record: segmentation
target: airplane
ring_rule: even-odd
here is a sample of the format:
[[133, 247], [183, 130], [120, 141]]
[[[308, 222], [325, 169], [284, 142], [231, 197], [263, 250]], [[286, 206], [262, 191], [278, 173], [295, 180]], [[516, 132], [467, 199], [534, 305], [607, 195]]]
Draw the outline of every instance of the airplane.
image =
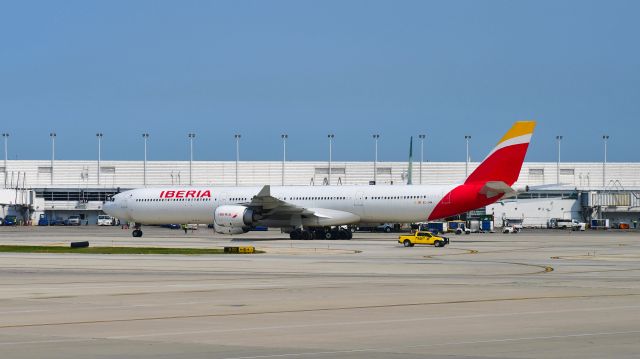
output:
[[446, 185], [377, 185], [311, 186], [213, 187], [170, 187], [133, 189], [115, 195], [106, 201], [103, 207], [104, 212], [121, 220], [135, 222], [133, 237], [142, 237], [142, 224], [148, 225], [173, 223], [213, 224], [215, 232], [232, 235], [245, 233], [255, 226], [279, 228], [293, 239], [351, 239], [351, 232], [341, 226], [363, 223], [409, 223], [446, 218], [482, 207], [526, 190], [511, 187], [517, 181], [535, 126], [535, 121], [517, 121], [511, 127], [485, 159], [462, 183]]

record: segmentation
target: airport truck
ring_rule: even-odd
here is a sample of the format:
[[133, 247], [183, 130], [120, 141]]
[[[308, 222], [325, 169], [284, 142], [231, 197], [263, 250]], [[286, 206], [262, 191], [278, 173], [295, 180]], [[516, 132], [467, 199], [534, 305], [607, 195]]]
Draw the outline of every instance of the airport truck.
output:
[[560, 229], [570, 229], [574, 231], [584, 231], [586, 227], [586, 223], [582, 222], [578, 222], [577, 220], [572, 219], [550, 218], [547, 224], [547, 228]]
[[412, 247], [416, 244], [420, 244], [433, 245], [436, 247], [443, 247], [449, 243], [449, 239], [446, 237], [440, 237], [433, 234], [429, 232], [423, 231], [417, 231], [410, 235], [402, 235], [398, 237], [398, 242], [404, 245], [404, 247]]

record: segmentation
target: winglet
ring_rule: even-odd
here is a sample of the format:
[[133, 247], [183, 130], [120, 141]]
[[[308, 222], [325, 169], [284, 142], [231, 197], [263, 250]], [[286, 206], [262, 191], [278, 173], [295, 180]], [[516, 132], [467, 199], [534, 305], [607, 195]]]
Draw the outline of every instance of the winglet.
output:
[[265, 185], [255, 197], [270, 197], [270, 185]]

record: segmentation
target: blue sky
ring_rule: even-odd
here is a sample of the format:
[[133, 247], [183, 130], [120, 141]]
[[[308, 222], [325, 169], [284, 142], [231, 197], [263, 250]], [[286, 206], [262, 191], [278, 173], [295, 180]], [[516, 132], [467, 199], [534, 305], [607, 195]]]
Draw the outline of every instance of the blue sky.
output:
[[464, 134], [472, 135], [470, 150], [473, 161], [484, 157], [515, 119], [537, 119], [538, 125], [527, 161], [556, 161], [555, 135], [563, 135], [562, 156], [565, 161], [602, 161], [602, 134], [609, 134], [609, 161], [638, 161], [638, 135], [640, 131], [640, 49], [638, 45], [640, 1], [413, 1], [75, 1], [0, 1], [0, 132], [10, 132], [9, 158], [14, 159], [50, 159], [50, 131], [57, 132], [56, 153], [59, 159], [96, 159], [96, 132], [103, 132], [103, 159], [142, 159], [142, 132], [150, 132], [149, 155], [150, 160], [180, 160], [188, 158], [187, 132], [196, 132], [195, 160], [234, 160], [234, 133], [242, 133], [241, 158], [247, 160], [281, 160], [281, 133], [289, 134], [288, 157], [293, 160], [323, 160], [327, 158], [327, 133], [335, 133], [334, 160], [372, 160], [374, 133], [380, 133], [379, 160], [406, 160], [409, 136], [426, 133], [425, 158], [431, 161], [464, 161]]

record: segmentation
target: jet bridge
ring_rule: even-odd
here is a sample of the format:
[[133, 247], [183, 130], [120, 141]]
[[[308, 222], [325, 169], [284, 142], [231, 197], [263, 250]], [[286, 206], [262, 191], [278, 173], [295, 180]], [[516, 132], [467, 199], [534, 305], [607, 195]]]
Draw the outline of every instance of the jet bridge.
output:
[[1, 209], [0, 213], [0, 217], [4, 217], [11, 214], [19, 216], [25, 223], [32, 219], [32, 215], [37, 209], [35, 193], [33, 190], [21, 189], [0, 189], [0, 205]]

